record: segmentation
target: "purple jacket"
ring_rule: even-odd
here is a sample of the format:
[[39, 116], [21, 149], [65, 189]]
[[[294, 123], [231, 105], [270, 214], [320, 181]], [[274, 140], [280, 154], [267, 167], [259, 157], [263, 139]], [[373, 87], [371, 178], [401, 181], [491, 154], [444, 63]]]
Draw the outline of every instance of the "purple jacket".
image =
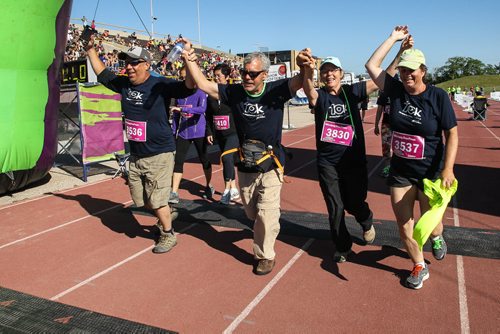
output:
[[197, 91], [192, 95], [184, 99], [176, 99], [176, 106], [181, 107], [181, 113], [173, 113], [173, 121], [172, 126], [173, 132], [176, 138], [179, 136], [185, 139], [191, 139], [205, 137], [205, 133], [206, 121], [205, 114], [207, 103], [207, 95], [201, 90], [197, 89]]

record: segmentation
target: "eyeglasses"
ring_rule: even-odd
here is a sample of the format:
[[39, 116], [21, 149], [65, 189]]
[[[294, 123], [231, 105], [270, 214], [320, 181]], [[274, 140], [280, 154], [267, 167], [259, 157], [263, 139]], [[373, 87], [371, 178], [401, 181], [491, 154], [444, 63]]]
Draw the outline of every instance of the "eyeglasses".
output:
[[333, 67], [335, 68], [328, 68], [320, 69], [320, 73], [338, 72], [339, 71], [342, 69], [338, 67]]
[[130, 64], [131, 66], [135, 67], [142, 63], [147, 62], [143, 60], [129, 60], [131, 61], [126, 61], [126, 65]]
[[260, 75], [261, 73], [265, 72], [265, 70], [257, 71], [247, 71], [243, 69], [240, 69], [240, 73], [242, 77], [245, 77], [247, 75], [252, 79], [254, 79]]

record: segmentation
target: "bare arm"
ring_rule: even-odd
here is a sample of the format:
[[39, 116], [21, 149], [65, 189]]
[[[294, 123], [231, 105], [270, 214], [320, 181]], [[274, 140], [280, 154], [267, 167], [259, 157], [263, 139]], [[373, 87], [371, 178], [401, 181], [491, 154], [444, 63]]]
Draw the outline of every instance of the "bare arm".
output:
[[380, 121], [383, 110], [384, 107], [382, 105], [378, 105], [375, 119], [374, 132], [374, 134], [378, 136], [380, 133], [379, 123]]
[[369, 59], [365, 65], [366, 68], [370, 76], [378, 87], [383, 90], [384, 86], [385, 76], [385, 71], [380, 67], [383, 61], [392, 47], [396, 42], [405, 38], [408, 34], [408, 30], [407, 26], [396, 26], [389, 37], [378, 47]]
[[106, 68], [105, 64], [101, 61], [96, 51], [93, 47], [94, 43], [93, 36], [87, 45], [87, 56], [96, 75], [99, 75], [100, 73], [106, 69]]
[[188, 81], [193, 83], [200, 89], [215, 99], [219, 100], [218, 84], [210, 81], [204, 76], [196, 62], [197, 58], [194, 53], [194, 49], [191, 48], [191, 44], [188, 39], [183, 39], [185, 43], [185, 48], [183, 51], [182, 56], [185, 62], [187, 71], [186, 86], [188, 85]]
[[414, 44], [414, 40], [412, 36], [413, 35], [408, 35], [401, 43], [401, 44], [400, 48], [398, 52], [391, 63], [386, 70], [386, 73], [394, 77], [397, 71], [397, 65], [399, 61], [399, 59], [402, 53], [406, 50], [412, 48]]
[[303, 88], [306, 95], [308, 99], [310, 106], [315, 106], [318, 98], [318, 94], [314, 86], [313, 78], [314, 74], [315, 62], [311, 54], [311, 49], [307, 48], [303, 50], [303, 53], [297, 56], [297, 63], [299, 63], [299, 56], [302, 63], [304, 63], [302, 67], [304, 71], [303, 78]]
[[444, 167], [441, 173], [442, 184], [445, 188], [449, 188], [453, 183], [455, 179], [453, 169], [455, 162], [457, 152], [458, 148], [458, 131], [456, 126], [449, 130], [445, 131], [445, 137], [446, 141], [445, 150], [445, 154]]

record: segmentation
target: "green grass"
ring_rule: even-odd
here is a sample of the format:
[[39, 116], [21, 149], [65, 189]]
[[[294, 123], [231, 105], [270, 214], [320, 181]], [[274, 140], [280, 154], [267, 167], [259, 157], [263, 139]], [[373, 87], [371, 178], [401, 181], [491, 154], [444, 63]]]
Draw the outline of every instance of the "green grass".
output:
[[500, 75], [479, 75], [475, 76], [468, 76], [440, 83], [435, 86], [445, 89], [446, 91], [448, 87], [456, 86], [454, 87], [460, 86], [463, 90], [465, 86], [468, 92], [470, 87], [480, 86], [484, 88], [485, 94], [489, 94], [492, 90], [499, 91], [500, 89]]

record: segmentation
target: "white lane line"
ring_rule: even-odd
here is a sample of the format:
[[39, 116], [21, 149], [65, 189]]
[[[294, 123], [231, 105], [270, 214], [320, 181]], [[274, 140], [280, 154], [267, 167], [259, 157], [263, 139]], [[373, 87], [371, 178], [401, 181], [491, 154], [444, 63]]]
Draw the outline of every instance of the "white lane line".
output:
[[127, 204], [133, 202], [131, 201], [127, 201], [127, 202], [115, 205], [109, 208], [101, 210], [96, 212], [77, 219], [68, 222], [48, 229], [42, 231], [28, 236], [8, 243], [3, 245], [0, 245], [0, 249], [2, 249], [13, 245], [30, 239], [58, 229], [72, 224], [80, 221], [89, 217], [98, 215], [105, 212], [109, 211]]
[[307, 240], [305, 244], [302, 247], [288, 262], [280, 271], [261, 291], [247, 306], [223, 332], [225, 334], [233, 333], [233, 332], [238, 326], [252, 311], [262, 300], [278, 282], [287, 272], [297, 260], [301, 257], [303, 253], [307, 250], [314, 240], [312, 238]]
[[493, 135], [496, 139], [500, 141], [500, 138], [493, 133], [481, 120], [480, 123], [480, 124]]
[[[36, 198], [24, 200], [20, 200], [20, 201], [15, 203], [0, 207], [0, 210], [2, 210], [24, 204], [50, 197], [54, 197], [54, 195], [44, 195], [46, 196], [41, 196]], [[91, 186], [105, 182], [108, 182], [114, 180], [112, 179], [106, 179], [87, 184], [82, 185], [77, 187], [75, 187], [61, 191], [58, 191], [53, 194], [61, 194], [65, 193], [79, 189]]]
[[[456, 258], [457, 266], [458, 291], [459, 299], [460, 321], [461, 327], [461, 334], [469, 334], [470, 332], [469, 317], [468, 312], [467, 297], [465, 279], [463, 257], [458, 254]], [[452, 198], [453, 208], [454, 226], [459, 227], [460, 225], [458, 212], [456, 195]]]
[[[74, 286], [50, 298], [50, 300], [56, 300], [81, 287], [84, 286], [100, 277], [129, 262], [135, 258], [151, 250], [155, 245], [151, 245], [144, 249], [123, 260], [104, 270], [94, 275]], [[197, 223], [193, 223], [180, 231], [175, 234], [183, 233], [198, 224]]]

